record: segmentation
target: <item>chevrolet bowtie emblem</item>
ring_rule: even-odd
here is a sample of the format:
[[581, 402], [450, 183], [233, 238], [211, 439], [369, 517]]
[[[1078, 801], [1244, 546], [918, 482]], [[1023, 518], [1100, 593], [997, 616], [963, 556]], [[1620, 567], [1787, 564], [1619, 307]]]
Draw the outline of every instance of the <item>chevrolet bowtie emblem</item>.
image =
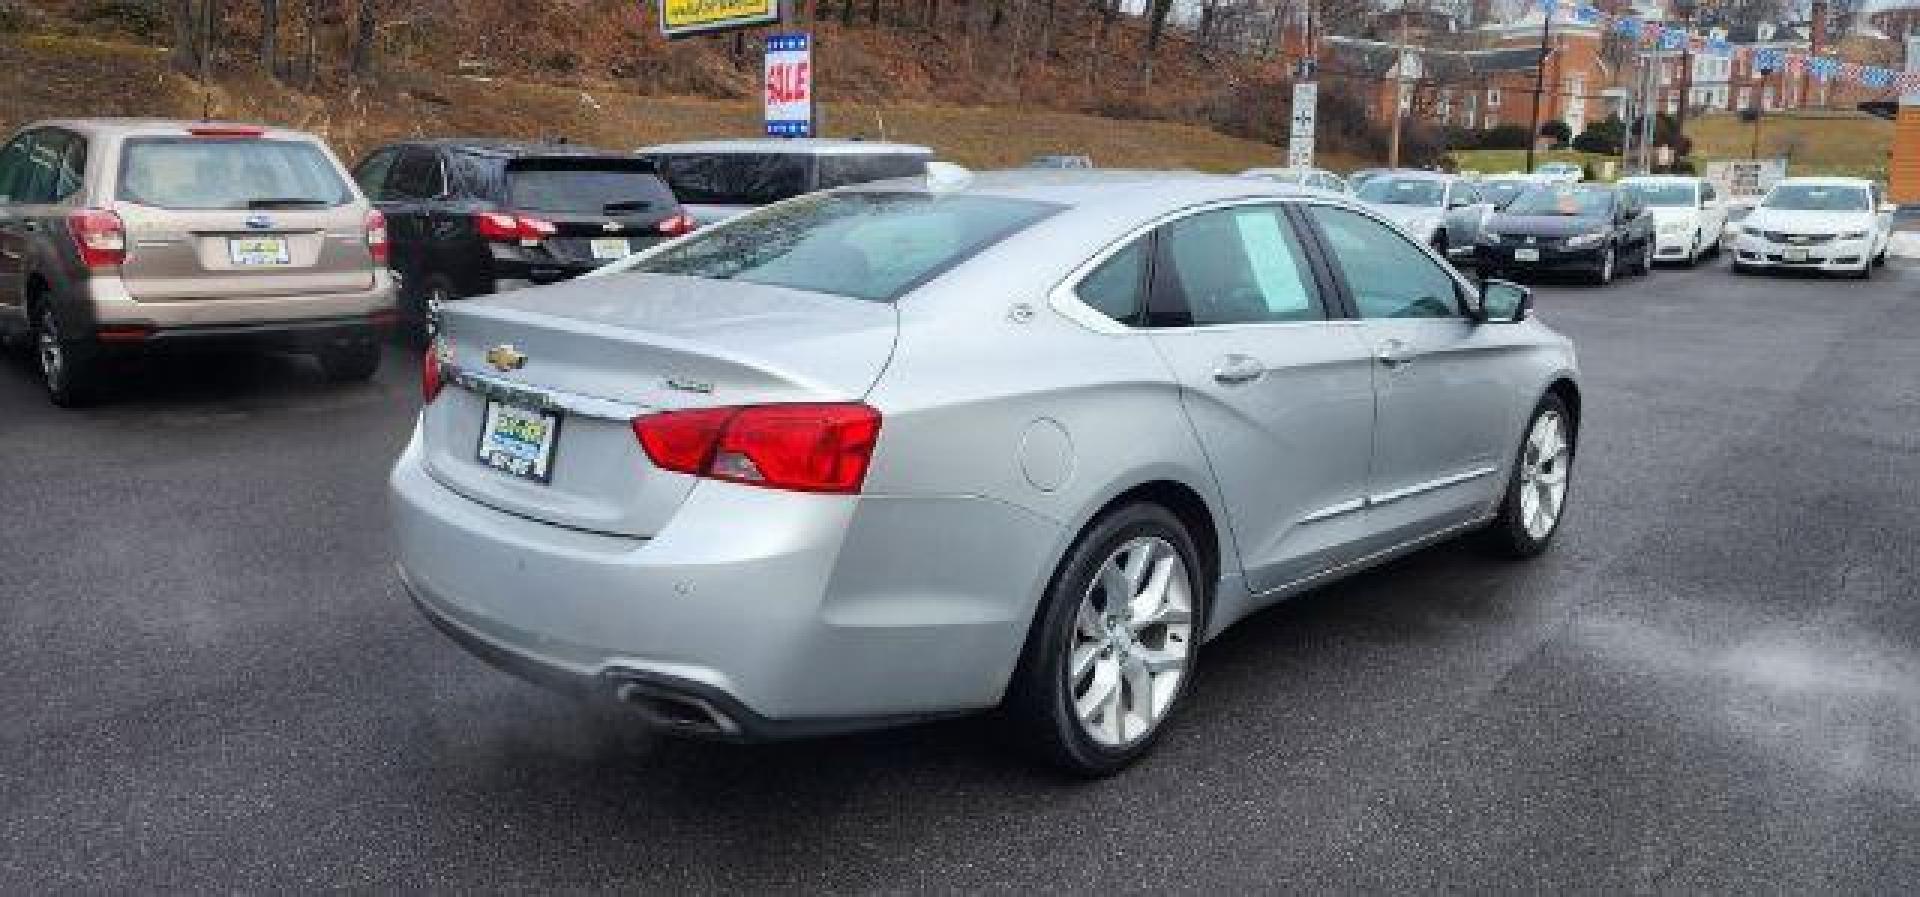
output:
[[602, 224], [603, 230], [610, 232], [617, 232], [623, 229], [623, 225], [619, 222], [613, 221], [609, 221]]
[[497, 371], [507, 372], [523, 368], [527, 361], [527, 356], [516, 349], [510, 344], [504, 344], [490, 347], [485, 354], [485, 361]]

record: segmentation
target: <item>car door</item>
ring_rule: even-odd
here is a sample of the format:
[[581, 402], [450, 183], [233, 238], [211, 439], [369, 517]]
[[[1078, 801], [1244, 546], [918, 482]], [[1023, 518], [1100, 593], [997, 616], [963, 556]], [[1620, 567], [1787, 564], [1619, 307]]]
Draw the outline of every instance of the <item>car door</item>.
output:
[[1501, 491], [1497, 473], [1514, 434], [1508, 432], [1516, 401], [1502, 365], [1511, 349], [1468, 315], [1469, 287], [1426, 249], [1404, 238], [1391, 226], [1358, 210], [1315, 203], [1304, 207], [1373, 358], [1375, 417], [1367, 491], [1367, 527], [1370, 547], [1379, 549], [1479, 518]]
[[1373, 416], [1371, 363], [1355, 323], [1336, 314], [1296, 227], [1278, 203], [1254, 201], [1199, 211], [1160, 227], [1153, 238], [1147, 327], [1182, 387], [1183, 407], [1205, 451], [1219, 485], [1248, 584], [1255, 593], [1271, 591], [1350, 558], [1350, 546], [1365, 534], [1362, 521]]
[[33, 204], [31, 159], [36, 133], [30, 131], [17, 135], [0, 149], [0, 318], [6, 318], [0, 324], [23, 324], [24, 273], [29, 217], [24, 213]]

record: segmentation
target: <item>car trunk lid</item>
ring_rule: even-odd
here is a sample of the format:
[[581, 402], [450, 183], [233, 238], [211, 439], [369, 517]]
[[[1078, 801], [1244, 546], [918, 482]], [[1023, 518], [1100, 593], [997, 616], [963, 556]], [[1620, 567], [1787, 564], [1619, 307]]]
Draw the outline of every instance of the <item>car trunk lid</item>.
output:
[[[652, 535], [672, 517], [695, 479], [652, 466], [631, 429], [632, 417], [684, 408], [794, 402], [854, 402], [869, 391], [892, 353], [897, 327], [893, 306], [769, 286], [658, 275], [620, 274], [461, 303], [446, 312], [443, 351], [453, 380], [423, 415], [428, 471], [444, 485], [476, 501], [533, 519], [595, 532], [643, 537]], [[539, 406], [557, 422], [544, 480], [499, 470], [479, 458], [490, 405]]]

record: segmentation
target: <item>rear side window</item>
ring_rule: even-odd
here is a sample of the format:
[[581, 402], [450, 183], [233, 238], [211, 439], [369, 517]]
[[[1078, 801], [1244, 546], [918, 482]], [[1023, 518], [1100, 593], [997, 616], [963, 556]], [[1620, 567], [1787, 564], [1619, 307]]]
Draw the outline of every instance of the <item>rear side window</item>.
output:
[[328, 156], [311, 144], [301, 141], [197, 138], [135, 138], [124, 145], [118, 192], [119, 200], [165, 209], [194, 210], [341, 206], [351, 201], [353, 194]]
[[423, 148], [412, 148], [404, 151], [395, 166], [384, 198], [397, 199], [428, 200], [437, 198], [446, 193], [446, 182], [437, 150]]
[[0, 151], [0, 201], [23, 204], [55, 202], [72, 196], [81, 187], [85, 164], [85, 142], [76, 136], [59, 130], [40, 130], [19, 137]]
[[28, 132], [13, 139], [0, 149], [0, 203], [28, 203], [27, 188], [31, 181], [31, 159], [32, 145], [37, 135]]
[[818, 158], [817, 189], [826, 189], [894, 178], [919, 177], [926, 174], [928, 160], [925, 156], [913, 154], [827, 154]]
[[1074, 291], [1082, 303], [1118, 322], [1130, 324], [1137, 323], [1144, 298], [1151, 240], [1143, 239], [1135, 241], [1105, 261], [1078, 284]]
[[509, 207], [517, 210], [610, 215], [669, 210], [677, 204], [674, 195], [654, 172], [651, 163], [641, 159], [600, 158], [567, 158], [563, 159], [524, 159], [510, 163], [507, 170]]
[[1200, 213], [1165, 225], [1159, 232], [1157, 257], [1154, 265], [1150, 319], [1152, 326], [1170, 327], [1323, 320], [1325, 316], [1302, 247], [1277, 206], [1249, 206]]
[[628, 271], [747, 282], [888, 302], [1059, 209], [1054, 205], [1023, 200], [970, 196], [934, 196], [918, 193], [853, 192], [806, 197], [699, 232], [637, 261]]
[[688, 153], [658, 155], [654, 160], [661, 175], [681, 202], [695, 204], [732, 205], [767, 205], [809, 192], [812, 156], [788, 153]]
[[384, 199], [388, 177], [399, 155], [399, 149], [390, 147], [378, 151], [360, 164], [354, 175], [364, 194], [371, 199], [377, 201]]

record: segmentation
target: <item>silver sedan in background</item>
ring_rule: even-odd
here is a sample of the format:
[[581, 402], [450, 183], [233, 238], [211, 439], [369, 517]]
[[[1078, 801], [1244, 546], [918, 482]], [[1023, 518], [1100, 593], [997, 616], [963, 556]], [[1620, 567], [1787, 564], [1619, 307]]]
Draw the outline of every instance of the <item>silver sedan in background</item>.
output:
[[975, 175], [938, 165], [932, 176], [801, 196], [664, 245], [593, 278], [462, 303], [449, 311], [425, 372], [426, 408], [391, 477], [400, 574], [421, 611], [451, 637], [497, 665], [572, 693], [623, 702], [657, 724], [694, 735], [760, 740], [873, 727], [996, 707], [1046, 758], [1082, 775], [1111, 774], [1147, 752], [1185, 697], [1205, 641], [1262, 606], [1405, 552], [1470, 532], [1519, 557], [1546, 549], [1564, 511], [1582, 406], [1571, 345], [1530, 314], [1530, 294], [1511, 283], [1475, 284], [1367, 208], [1343, 197], [1238, 178], [1119, 172], [1015, 172]]

